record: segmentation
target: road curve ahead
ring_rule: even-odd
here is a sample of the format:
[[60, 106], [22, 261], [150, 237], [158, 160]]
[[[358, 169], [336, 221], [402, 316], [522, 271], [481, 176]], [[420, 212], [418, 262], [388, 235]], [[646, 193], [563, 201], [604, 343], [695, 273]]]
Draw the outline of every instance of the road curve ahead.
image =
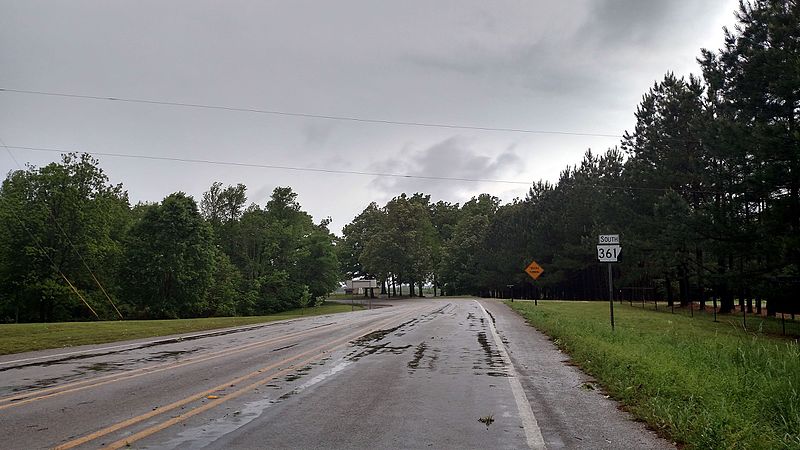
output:
[[[509, 342], [509, 336], [524, 342], [533, 331], [502, 304], [468, 299], [428, 299], [398, 302], [390, 307], [285, 321], [215, 333], [2, 357], [0, 363], [0, 448], [429, 448], [667, 448], [666, 444], [628, 420], [597, 393], [587, 393], [572, 386], [537, 386], [539, 377], [556, 376], [570, 382], [579, 374], [559, 360], [538, 376], [529, 363], [554, 351], [546, 340], [536, 341], [542, 352], [523, 342]], [[584, 430], [586, 413], [611, 415]], [[563, 401], [547, 393], [554, 389], [569, 389]], [[565, 369], [569, 377], [552, 372]]]

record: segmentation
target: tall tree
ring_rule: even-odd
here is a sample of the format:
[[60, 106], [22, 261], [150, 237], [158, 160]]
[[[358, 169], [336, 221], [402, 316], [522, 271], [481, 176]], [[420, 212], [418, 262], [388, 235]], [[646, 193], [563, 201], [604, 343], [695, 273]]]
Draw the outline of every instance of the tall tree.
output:
[[23, 321], [47, 321], [90, 318], [94, 317], [63, 279], [62, 273], [102, 317], [111, 318], [116, 315], [105, 294], [115, 298], [119, 293], [116, 280], [121, 250], [120, 241], [127, 227], [129, 207], [127, 194], [120, 185], [111, 185], [95, 159], [86, 154], [74, 154], [64, 154], [60, 163], [52, 163], [41, 168], [29, 167], [25, 170], [12, 172], [4, 182], [0, 191], [0, 279], [0, 317]]
[[349, 278], [368, 278], [374, 276], [380, 276], [378, 272], [369, 273], [361, 259], [367, 245], [381, 230], [384, 214], [375, 202], [372, 202], [351, 222], [343, 227], [342, 236], [337, 245], [337, 255], [341, 263], [343, 274]]
[[141, 217], [131, 228], [126, 244], [124, 273], [126, 280], [128, 298], [142, 316], [153, 318], [171, 318], [196, 316], [202, 314], [205, 307], [206, 296], [213, 281], [214, 265], [217, 258], [211, 227], [202, 219], [194, 199], [179, 191], [167, 197], [159, 204], [147, 206]]
[[244, 210], [247, 201], [246, 188], [243, 184], [239, 184], [223, 188], [221, 182], [214, 182], [207, 192], [204, 193], [200, 204], [201, 212], [204, 218], [213, 224], [217, 225], [239, 220]]
[[793, 0], [758, 0], [754, 1], [740, 1], [735, 29], [725, 29], [725, 46], [717, 52], [703, 50], [700, 61], [708, 87], [708, 97], [720, 124], [715, 142], [722, 153], [732, 150], [737, 158], [733, 163], [728, 163], [733, 183], [740, 185], [726, 192], [726, 200], [736, 206], [736, 214], [746, 220], [758, 221], [761, 236], [768, 237], [769, 248], [763, 258], [768, 273], [800, 275], [800, 127], [800, 71], [798, 65], [800, 50], [800, 4]]

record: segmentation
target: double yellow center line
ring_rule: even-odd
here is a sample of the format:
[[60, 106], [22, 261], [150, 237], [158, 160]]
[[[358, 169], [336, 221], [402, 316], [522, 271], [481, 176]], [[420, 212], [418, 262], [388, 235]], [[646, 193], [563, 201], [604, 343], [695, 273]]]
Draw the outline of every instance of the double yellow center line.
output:
[[[220, 393], [219, 398], [195, 407], [188, 411], [104, 446], [104, 448], [116, 449], [128, 446], [135, 442], [186, 420], [194, 416], [252, 391], [285, 374], [323, 358], [332, 351], [344, 346], [353, 339], [384, 328], [394, 322], [401, 323], [409, 317], [418, 315], [425, 307], [414, 309], [403, 314], [386, 319], [375, 324], [346, 335], [329, 341], [293, 356], [266, 366], [242, 376], [232, 379], [206, 390], [194, 394], [151, 411], [111, 425], [81, 437], [59, 445], [54, 449], [63, 450], [70, 449], [184, 406], [193, 402], [199, 401], [215, 393]], [[222, 392], [242, 383], [257, 378], [257, 380], [230, 392]], [[280, 369], [265, 376], [264, 373]], [[321, 331], [330, 331], [329, 327]], [[290, 366], [278, 369], [286, 364]], [[353, 326], [350, 324], [341, 326]]]
[[300, 337], [305, 337], [342, 328], [348, 325], [336, 325], [332, 323], [326, 326], [290, 333], [284, 336], [265, 340], [241, 346], [234, 349], [225, 349], [194, 358], [189, 358], [179, 362], [158, 365], [129, 370], [123, 373], [108, 375], [37, 390], [31, 393], [18, 394], [0, 399], [0, 410], [6, 409], [70, 393], [84, 390], [160, 372], [236, 354], [250, 350], [283, 342]]

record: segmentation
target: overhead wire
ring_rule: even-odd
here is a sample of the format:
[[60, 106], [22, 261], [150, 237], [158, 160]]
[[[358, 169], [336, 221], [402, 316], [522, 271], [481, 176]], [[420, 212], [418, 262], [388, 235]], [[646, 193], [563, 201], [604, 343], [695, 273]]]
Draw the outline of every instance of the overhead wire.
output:
[[[0, 87], [0, 93], [4, 92], [17, 94], [104, 101], [201, 109], [251, 113], [267, 115], [307, 118], [377, 124], [479, 131], [568, 136], [625, 139], [632, 139], [636, 135], [577, 131], [572, 131], [482, 126], [428, 122], [404, 121], [355, 116], [334, 115], [266, 109], [163, 100], [157, 100], [115, 96], [106, 96], [49, 91], [43, 91]], [[671, 142], [702, 144], [702, 139], [682, 137], [660, 136], [657, 140]], [[794, 143], [798, 140], [790, 136], [772, 136], [773, 139], [785, 140]]]
[[[90, 95], [61, 92], [20, 89], [0, 87], [0, 91], [19, 94], [107, 101], [205, 109], [252, 113], [294, 117], [299, 117], [368, 123], [469, 130], [594, 137], [624, 139], [629, 138], [627, 134], [622, 135], [618, 134], [532, 129], [492, 127], [437, 123], [387, 120], [361, 117], [330, 115], [217, 105], [111, 96]], [[284, 165], [249, 163], [214, 160], [86, 151], [81, 151], [92, 155], [170, 161], [285, 170], [370, 176], [451, 181], [497, 183], [523, 185], [530, 185], [530, 182], [512, 180], [433, 176], [335, 169], [330, 169]], [[720, 194], [725, 192], [706, 190], [623, 186], [595, 185], [599, 189], [619, 189], [643, 191], [664, 191], [677, 190], [688, 193]], [[66, 150], [36, 147], [13, 146], [12, 148], [23, 150], [66, 153]], [[701, 143], [696, 139], [662, 137], [663, 140], [687, 143]]]
[[[80, 153], [86, 153], [91, 155], [152, 160], [161, 161], [182, 162], [208, 164], [269, 169], [299, 171], [323, 173], [355, 175], [383, 177], [406, 178], [449, 181], [478, 182], [515, 184], [529, 185], [529, 182], [512, 180], [467, 178], [403, 174], [395, 173], [362, 171], [339, 169], [332, 169], [296, 166], [252, 163], [229, 161], [159, 156], [132, 154], [86, 151], [81, 150]], [[50, 148], [17, 146], [9, 146], [15, 149], [45, 152], [64, 153], [69, 153], [70, 150]]]
[[27, 90], [0, 87], [0, 92], [57, 97], [120, 102], [217, 110], [241, 112], [281, 116], [309, 118], [379, 124], [451, 129], [458, 129], [478, 131], [510, 132], [515, 133], [592, 137], [611, 138], [623, 138], [623, 135], [600, 133], [534, 129], [493, 127], [438, 123], [389, 120], [363, 117], [332, 115], [241, 107], [182, 102], [132, 98], [113, 96], [100, 96], [58, 92]]
[[[77, 255], [97, 286], [98, 286], [121, 320], [125, 318], [118, 308], [81, 253], [74, 244], [67, 233], [63, 229], [54, 215], [52, 209], [48, 206], [48, 212], [52, 220], [62, 235], [67, 241], [73, 252]], [[43, 247], [39, 245], [39, 241], [29, 230], [18, 215], [14, 209], [14, 214], [29, 234], [35, 241], [40, 250], [47, 256], [54, 268], [56, 268], [62, 277], [76, 294], [99, 320], [99, 316], [95, 311], [61, 270], [55, 264]], [[1, 137], [0, 143], [6, 150], [11, 158], [21, 171], [23, 169], [11, 151], [11, 147], [7, 145]]]
[[[63, 154], [73, 152], [85, 153], [90, 155], [163, 161], [193, 163], [256, 168], [337, 174], [429, 180], [510, 184], [531, 186], [534, 182], [515, 180], [467, 178], [461, 177], [451, 177], [420, 175], [379, 172], [360, 171], [340, 169], [329, 169], [309, 167], [240, 162], [219, 160], [213, 160], [145, 155], [77, 150], [23, 146], [6, 146], [13, 149], [56, 153]], [[594, 184], [593, 187], [600, 189], [667, 192], [665, 191], [678, 191], [687, 193], [718, 194], [725, 193], [720, 191], [691, 189], [625, 186], [602, 184]]]

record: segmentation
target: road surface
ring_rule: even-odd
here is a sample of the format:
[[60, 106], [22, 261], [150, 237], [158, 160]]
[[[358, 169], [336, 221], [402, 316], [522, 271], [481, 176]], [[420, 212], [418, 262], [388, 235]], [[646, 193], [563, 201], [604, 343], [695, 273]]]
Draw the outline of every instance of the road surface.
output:
[[500, 302], [449, 298], [399, 301], [389, 307], [264, 324], [219, 332], [0, 356], [0, 448], [321, 448], [637, 448], [670, 448], [669, 444], [628, 418], [598, 390], [585, 389], [590, 380], [575, 369], [553, 345]]

